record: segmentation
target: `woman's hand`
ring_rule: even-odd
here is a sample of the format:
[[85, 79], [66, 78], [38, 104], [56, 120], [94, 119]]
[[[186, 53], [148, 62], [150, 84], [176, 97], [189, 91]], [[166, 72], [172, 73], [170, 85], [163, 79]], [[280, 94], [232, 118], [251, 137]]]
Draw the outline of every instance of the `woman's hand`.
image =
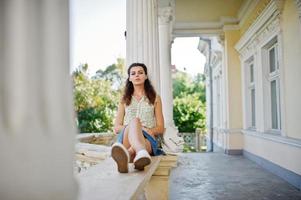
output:
[[119, 128], [118, 127], [114, 127], [114, 133], [117, 134], [118, 134], [119, 130]]
[[120, 126], [115, 126], [114, 129], [115, 134], [116, 134], [120, 133], [118, 132], [124, 129], [126, 127], [123, 125], [118, 125]]
[[123, 102], [122, 104], [122, 100], [121, 100], [118, 107], [117, 115], [115, 119], [114, 126], [114, 131], [117, 135], [118, 133], [118, 132], [124, 128], [123, 122], [125, 113], [125, 108]]
[[152, 131], [153, 130], [146, 127], [143, 127], [141, 128], [149, 134], [153, 136], [155, 136], [155, 133]]

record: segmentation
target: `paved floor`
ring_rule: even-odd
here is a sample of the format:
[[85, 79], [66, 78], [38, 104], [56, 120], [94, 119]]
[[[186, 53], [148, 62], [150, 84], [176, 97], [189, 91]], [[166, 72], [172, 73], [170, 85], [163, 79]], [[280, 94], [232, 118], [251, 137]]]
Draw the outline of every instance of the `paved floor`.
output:
[[267, 171], [255, 163], [241, 156], [232, 156], [221, 153], [186, 153], [179, 156], [178, 167], [171, 172], [170, 187], [170, 199], [173, 200], [197, 199], [208, 200], [301, 200], [301, 192], [283, 180], [271, 173]]

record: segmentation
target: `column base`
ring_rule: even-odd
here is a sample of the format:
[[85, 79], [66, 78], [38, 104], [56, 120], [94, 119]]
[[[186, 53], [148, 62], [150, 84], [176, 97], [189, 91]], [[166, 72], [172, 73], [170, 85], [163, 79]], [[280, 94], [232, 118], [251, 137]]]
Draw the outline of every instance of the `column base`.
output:
[[183, 152], [184, 145], [184, 141], [183, 138], [178, 136], [178, 129], [173, 126], [168, 125], [165, 130], [165, 132], [163, 136], [164, 140], [163, 145], [162, 143], [163, 150], [167, 153], [178, 153]]

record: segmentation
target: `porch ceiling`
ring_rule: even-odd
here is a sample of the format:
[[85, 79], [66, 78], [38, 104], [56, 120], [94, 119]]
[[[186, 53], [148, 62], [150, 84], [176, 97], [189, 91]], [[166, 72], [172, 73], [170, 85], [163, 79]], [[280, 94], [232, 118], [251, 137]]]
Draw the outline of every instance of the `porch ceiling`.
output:
[[175, 16], [174, 33], [187, 33], [191, 30], [199, 30], [200, 33], [217, 33], [222, 30], [224, 25], [237, 25], [243, 15], [244, 9], [252, 0], [175, 0]]
[[209, 22], [220, 21], [221, 16], [222, 17], [227, 17], [236, 18], [239, 10], [244, 0], [176, 0], [176, 22]]

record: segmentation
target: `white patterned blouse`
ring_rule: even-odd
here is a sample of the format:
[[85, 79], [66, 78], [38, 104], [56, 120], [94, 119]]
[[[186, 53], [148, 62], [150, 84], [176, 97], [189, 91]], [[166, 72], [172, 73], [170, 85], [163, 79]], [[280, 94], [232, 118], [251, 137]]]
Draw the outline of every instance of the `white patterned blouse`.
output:
[[156, 126], [156, 122], [154, 109], [154, 105], [151, 104], [146, 96], [143, 96], [139, 101], [134, 97], [132, 96], [130, 105], [126, 106], [125, 108], [124, 125], [128, 125], [135, 117], [140, 118], [140, 119], [142, 126], [143, 126], [150, 129], [150, 128], [154, 128]]

